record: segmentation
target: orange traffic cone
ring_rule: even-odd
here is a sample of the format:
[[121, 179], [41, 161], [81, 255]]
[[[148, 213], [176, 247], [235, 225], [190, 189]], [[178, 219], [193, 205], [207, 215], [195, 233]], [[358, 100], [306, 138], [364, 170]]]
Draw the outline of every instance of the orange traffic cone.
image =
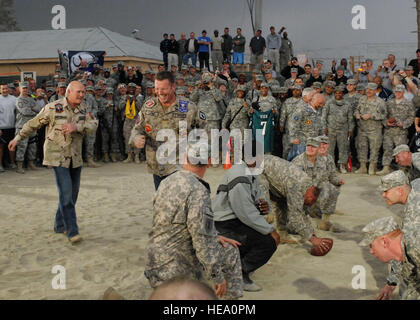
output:
[[231, 168], [230, 153], [230, 152], [232, 148], [231, 141], [230, 138], [227, 144], [227, 149], [225, 157], [224, 168], [225, 170], [229, 170]]

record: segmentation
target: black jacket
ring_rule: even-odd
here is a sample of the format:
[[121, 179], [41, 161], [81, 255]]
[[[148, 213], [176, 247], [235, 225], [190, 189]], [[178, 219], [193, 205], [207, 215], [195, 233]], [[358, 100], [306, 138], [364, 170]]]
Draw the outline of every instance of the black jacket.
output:
[[189, 48], [189, 44], [191, 40], [194, 40], [194, 43], [195, 53], [197, 53], [199, 48], [198, 41], [195, 39], [193, 39], [189, 38], [186, 42], [184, 47], [185, 51], [185, 53], [189, 53], [188, 48]]
[[169, 40], [168, 54], [169, 53], [174, 54], [178, 54], [178, 48], [179, 50], [178, 42], [175, 40]]
[[231, 36], [229, 35], [225, 35], [225, 34], [221, 36], [224, 40], [224, 41], [222, 45], [222, 51], [225, 53], [230, 53], [232, 51], [233, 45], [233, 40]]
[[169, 48], [170, 41], [169, 39], [165, 39], [161, 41], [160, 46], [160, 51], [165, 54], [166, 53], [167, 55]]

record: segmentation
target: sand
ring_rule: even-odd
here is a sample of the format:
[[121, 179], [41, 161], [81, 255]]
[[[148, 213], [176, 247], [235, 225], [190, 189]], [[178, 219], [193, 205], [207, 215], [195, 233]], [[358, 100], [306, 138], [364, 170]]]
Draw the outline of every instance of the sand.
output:
[[[147, 299], [151, 292], [147, 279], [143, 275], [145, 263], [145, 249], [152, 220], [152, 202], [154, 191], [152, 175], [147, 172], [145, 164], [133, 164], [111, 163], [96, 169], [83, 167], [79, 197], [76, 208], [79, 230], [85, 241], [72, 247], [65, 236], [53, 233], [53, 224], [58, 201], [54, 175], [52, 170], [44, 169], [20, 175], [10, 170], [0, 175], [0, 299], [101, 299], [105, 290], [111, 286], [128, 299]], [[362, 238], [361, 228], [374, 219], [402, 212], [403, 206], [389, 208], [376, 190], [380, 177], [374, 176], [348, 174], [342, 176], [346, 181], [339, 198], [337, 209], [345, 214], [332, 216], [331, 221], [345, 229], [344, 233], [316, 232], [320, 235], [334, 238], [334, 247], [326, 257], [313, 257], [308, 253], [309, 245], [281, 245], [268, 263], [254, 273], [253, 279], [264, 288], [261, 292], [245, 293], [244, 299], [373, 299], [385, 283], [387, 268], [365, 249], [356, 245]], [[352, 289], [353, 266], [363, 266], [366, 272], [366, 289]], [[51, 271], [55, 265], [65, 267], [66, 289], [53, 289], [52, 282], [55, 276]], [[213, 195], [224, 174], [223, 168], [210, 168], [204, 178], [211, 184]], [[313, 219], [314, 226], [320, 222]], [[393, 295], [398, 298], [397, 291]]]

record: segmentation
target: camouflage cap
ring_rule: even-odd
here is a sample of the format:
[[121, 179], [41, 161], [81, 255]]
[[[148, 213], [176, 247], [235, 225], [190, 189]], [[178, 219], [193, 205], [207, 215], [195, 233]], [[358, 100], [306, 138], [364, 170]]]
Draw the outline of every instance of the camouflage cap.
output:
[[320, 141], [316, 138], [312, 137], [309, 137], [306, 142], [306, 146], [312, 146], [318, 148], [320, 145]]
[[46, 87], [54, 86], [53, 85], [53, 81], [51, 80], [47, 80], [49, 81], [46, 81], [45, 85], [46, 83]]
[[95, 91], [98, 90], [102, 90], [103, 89], [102, 86], [98, 85], [95, 85], [94, 87]]
[[280, 91], [281, 87], [277, 85], [273, 85], [272, 87], [271, 85], [271, 89], [272, 93], [280, 93]]
[[118, 64], [114, 64], [113, 63], [112, 68], [117, 68], [118, 66]]
[[59, 78], [60, 77], [62, 79], [67, 79], [67, 75], [65, 74], [60, 74]]
[[365, 247], [370, 245], [376, 238], [384, 235], [393, 231], [398, 228], [398, 226], [393, 217], [384, 217], [371, 222], [365, 226], [362, 230], [365, 233], [364, 238], [360, 243], [359, 241], [359, 246]]
[[110, 87], [106, 88], [106, 94], [114, 94], [114, 89], [112, 88], [108, 88]]
[[146, 88], [155, 88], [155, 86], [154, 82], [150, 81], [148, 83], [147, 81]]
[[358, 91], [365, 90], [366, 89], [364, 84], [360, 84], [362, 83], [358, 84], [357, 83], [356, 90]]
[[127, 69], [129, 71], [133, 70], [134, 69], [133, 66], [128, 66]]
[[187, 145], [187, 149], [186, 153], [188, 158], [188, 161], [192, 164], [207, 164], [209, 159], [211, 155], [211, 146], [206, 142], [204, 142], [200, 140], [196, 141], [194, 140], [190, 140]]
[[366, 88], [366, 89], [375, 90], [377, 89], [377, 84], [372, 82], [369, 82]]
[[184, 65], [182, 65], [181, 68], [181, 70], [188, 70], [188, 66]]
[[263, 87], [270, 88], [268, 84], [269, 83], [263, 82], [262, 82], [260, 86], [262, 88]]
[[377, 187], [380, 192], [383, 192], [393, 188], [407, 184], [409, 184], [409, 181], [407, 177], [402, 170], [398, 170], [393, 172], [382, 177], [381, 178], [381, 186]]
[[400, 84], [396, 86], [394, 90], [394, 92], [405, 92], [405, 86], [401, 84]]
[[176, 74], [175, 80], [184, 80], [183, 76], [179, 74], [177, 76]]
[[28, 88], [29, 87], [29, 83], [26, 81], [22, 81], [24, 82], [20, 82], [19, 86], [22, 88]]
[[205, 74], [203, 77], [203, 82], [211, 82], [213, 78], [208, 74]]
[[237, 81], [239, 81], [238, 78], [235, 77], [230, 79], [233, 81], [239, 82]]
[[356, 85], [356, 80], [354, 79], [348, 79], [347, 81], [347, 85]]
[[290, 72], [298, 72], [298, 69], [296, 68], [291, 68]]
[[128, 87], [136, 87], [136, 84], [132, 82], [131, 81], [128, 85]]
[[409, 146], [405, 144], [401, 144], [401, 145], [396, 146], [393, 150], [392, 156], [394, 157], [400, 153], [400, 152], [409, 151], [410, 151], [410, 150]]
[[119, 88], [127, 88], [127, 86], [123, 83], [122, 82], [119, 86]]
[[13, 89], [15, 89], [15, 87], [13, 83], [8, 83], [8, 88]]
[[288, 88], [283, 86], [284, 87], [280, 87], [279, 93], [282, 94], [287, 94], [288, 92]]
[[255, 81], [264, 81], [265, 79], [263, 75], [259, 74], [258, 74], [255, 79]]
[[228, 82], [226, 80], [222, 79], [219, 77], [218, 76], [217, 83], [220, 85], [225, 85], [227, 88]]
[[322, 83], [320, 82], [314, 82], [312, 85], [312, 87], [320, 89], [322, 88]]
[[260, 73], [260, 70], [256, 68], [254, 68], [252, 72], [253, 73], [258, 73], [256, 74]]
[[293, 85], [292, 88], [292, 90], [302, 90], [302, 87], [299, 85]]
[[272, 69], [267, 69], [262, 73], [267, 74], [272, 74], [273, 69], [272, 71]]
[[335, 87], [335, 91], [338, 91], [343, 92], [347, 89], [342, 85], [341, 84]]
[[58, 85], [59, 88], [66, 88], [67, 86], [68, 85], [64, 82], [59, 82]]
[[46, 90], [48, 92], [55, 92], [55, 91], [54, 87], [47, 87]]
[[335, 88], [336, 84], [334, 81], [326, 81], [325, 83], [325, 87], [329, 86], [333, 88]]
[[92, 86], [87, 86], [86, 89], [86, 91], [94, 91], [94, 87]]
[[196, 69], [196, 67], [191, 64], [187, 67], [190, 69], [191, 68]]
[[179, 86], [181, 87], [177, 87], [175, 91], [176, 95], [180, 95], [185, 94], [188, 92], [187, 88], [183, 86]]
[[320, 141], [320, 143], [329, 144], [329, 140], [328, 136], [324, 135], [320, 136], [319, 135], [316, 139]]
[[124, 66], [124, 62], [123, 61], [119, 61], [117, 65], [119, 65]]
[[407, 65], [404, 69], [404, 70], [409, 71], [413, 71], [413, 67], [411, 65]]
[[323, 64], [324, 63], [323, 60], [316, 60], [316, 64]]
[[110, 72], [110, 68], [106, 67], [108, 68], [104, 68], [104, 72]]
[[246, 92], [246, 86], [244, 85], [238, 85], [235, 91], [236, 92], [237, 91], [241, 91]]

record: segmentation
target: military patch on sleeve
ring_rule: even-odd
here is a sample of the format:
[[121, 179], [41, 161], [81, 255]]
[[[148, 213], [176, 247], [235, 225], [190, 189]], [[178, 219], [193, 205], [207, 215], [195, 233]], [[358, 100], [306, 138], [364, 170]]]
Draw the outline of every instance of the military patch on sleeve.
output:
[[294, 118], [295, 121], [298, 121], [299, 119], [298, 115], [297, 117], [296, 115]]
[[145, 104], [145, 107], [149, 109], [153, 107], [155, 104], [156, 103], [152, 100], [148, 100]]
[[312, 123], [313, 122], [309, 119], [305, 121], [307, 122], [306, 123], [307, 125], [311, 125]]
[[204, 114], [201, 110], [199, 113], [199, 115], [200, 119], [205, 120], [206, 120], [206, 117], [205, 112]]
[[152, 132], [152, 127], [148, 124], [146, 124], [145, 127], [145, 131], [148, 133]]
[[59, 113], [63, 112], [64, 111], [63, 106], [62, 104], [56, 104], [55, 107], [56, 112]]
[[189, 101], [187, 101], [179, 100], [179, 107], [178, 111], [184, 113], [188, 112], [188, 107]]

